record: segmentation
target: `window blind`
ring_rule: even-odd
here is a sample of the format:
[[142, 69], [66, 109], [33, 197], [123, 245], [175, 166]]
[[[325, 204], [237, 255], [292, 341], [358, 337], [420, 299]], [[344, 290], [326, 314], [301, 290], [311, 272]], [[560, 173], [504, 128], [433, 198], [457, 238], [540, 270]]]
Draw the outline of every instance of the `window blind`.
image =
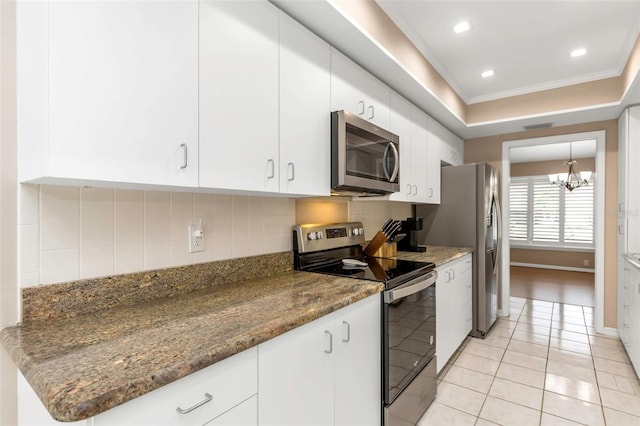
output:
[[571, 192], [562, 187], [555, 186], [550, 184], [547, 176], [531, 176], [511, 178], [509, 190], [510, 200], [509, 212], [510, 220], [510, 240], [517, 244], [564, 246], [587, 245], [592, 246], [594, 241], [594, 181], [590, 180], [589, 185], [578, 188]]

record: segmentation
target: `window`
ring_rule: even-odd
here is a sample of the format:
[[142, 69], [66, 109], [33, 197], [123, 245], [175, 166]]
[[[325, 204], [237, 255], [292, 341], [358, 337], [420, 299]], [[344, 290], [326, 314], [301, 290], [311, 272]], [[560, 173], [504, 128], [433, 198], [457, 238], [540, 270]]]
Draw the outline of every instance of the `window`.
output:
[[551, 185], [547, 176], [511, 177], [510, 188], [510, 241], [517, 246], [593, 247], [594, 239], [594, 184], [593, 179], [589, 181], [589, 185], [578, 188], [571, 192], [562, 187]]

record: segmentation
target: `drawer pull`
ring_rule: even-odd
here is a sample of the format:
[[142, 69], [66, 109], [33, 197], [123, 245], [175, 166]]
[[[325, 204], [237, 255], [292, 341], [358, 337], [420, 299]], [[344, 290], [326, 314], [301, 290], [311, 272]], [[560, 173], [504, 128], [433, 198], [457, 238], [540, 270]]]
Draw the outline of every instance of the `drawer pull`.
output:
[[325, 336], [328, 336], [328, 347], [323, 351], [328, 354], [331, 354], [333, 350], [333, 338], [332, 333], [326, 330], [325, 331]]
[[209, 402], [213, 399], [212, 395], [208, 393], [204, 393], [205, 398], [204, 400], [186, 409], [183, 409], [179, 407], [177, 407], [176, 411], [181, 414], [186, 414], [196, 409]]
[[343, 336], [342, 341], [346, 343], [350, 342], [350, 325], [348, 322], [344, 321], [343, 322]]

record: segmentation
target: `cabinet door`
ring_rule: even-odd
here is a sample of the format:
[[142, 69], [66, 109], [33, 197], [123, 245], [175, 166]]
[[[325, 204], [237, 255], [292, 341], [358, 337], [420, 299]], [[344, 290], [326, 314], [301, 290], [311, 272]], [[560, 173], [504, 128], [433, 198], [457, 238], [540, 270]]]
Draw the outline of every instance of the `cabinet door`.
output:
[[257, 425], [257, 395], [254, 396], [235, 407], [209, 422], [205, 423], [206, 426], [248, 426]]
[[280, 192], [303, 195], [330, 196], [331, 177], [330, 148], [330, 46], [285, 14], [281, 12], [280, 23], [280, 187]]
[[199, 109], [200, 151], [200, 187], [279, 192], [278, 138], [278, 43], [279, 13], [276, 7], [265, 1], [230, 1], [204, 0], [200, 2]]
[[[439, 191], [435, 194], [430, 176], [434, 171], [429, 169], [433, 166], [429, 160], [428, 145], [428, 116], [416, 107], [413, 107], [412, 112], [413, 131], [412, 132], [412, 143], [411, 164], [412, 180], [415, 187], [413, 191], [414, 197], [414, 202], [427, 203], [434, 199], [433, 197], [437, 195], [439, 202]], [[439, 176], [439, 163], [435, 168]]]
[[259, 388], [258, 392], [259, 404], [259, 424], [263, 426], [275, 426], [330, 425], [334, 423], [334, 352], [337, 351], [338, 339], [333, 330], [333, 314], [327, 316], [295, 329], [259, 345]]
[[440, 195], [441, 175], [440, 171], [443, 146], [444, 143], [441, 136], [441, 126], [429, 116], [428, 121], [427, 156], [427, 177], [428, 185], [427, 202], [431, 204], [440, 204]]
[[338, 354], [335, 371], [335, 425], [354, 426], [358, 425], [367, 426], [380, 425], [382, 416], [381, 407], [381, 332], [380, 328], [381, 320], [381, 296], [377, 294], [341, 310], [335, 325]]
[[449, 264], [445, 264], [436, 268], [438, 275], [436, 293], [436, 341], [437, 369], [438, 373], [444, 367], [453, 353], [450, 320], [452, 284], [452, 276], [449, 270]]
[[389, 113], [390, 89], [372, 75], [360, 67], [333, 47], [331, 53], [331, 111], [344, 109], [386, 129], [389, 129]]
[[145, 1], [110, 2], [106, 1], [49, 1], [48, 77], [49, 87], [49, 143], [48, 176], [78, 179], [187, 186], [197, 186], [198, 130], [198, 1], [151, 2]]
[[418, 191], [413, 180], [412, 168], [413, 162], [413, 147], [412, 132], [413, 134], [412, 112], [413, 106], [400, 95], [395, 92], [391, 92], [390, 105], [390, 125], [389, 130], [399, 136], [400, 168], [399, 185], [400, 183], [400, 191], [395, 193], [390, 194], [389, 199], [395, 201], [406, 201], [410, 202], [414, 201], [414, 193]]

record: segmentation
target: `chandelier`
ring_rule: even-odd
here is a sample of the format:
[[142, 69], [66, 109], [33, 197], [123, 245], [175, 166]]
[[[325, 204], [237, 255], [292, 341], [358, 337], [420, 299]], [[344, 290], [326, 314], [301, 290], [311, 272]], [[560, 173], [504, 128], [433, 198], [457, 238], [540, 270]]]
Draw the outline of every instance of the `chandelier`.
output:
[[564, 187], [570, 192], [579, 187], [587, 185], [591, 175], [591, 171], [576, 172], [574, 167], [577, 163], [577, 161], [572, 159], [572, 144], [570, 141], [570, 159], [563, 164], [570, 166], [569, 167], [568, 173], [549, 174], [548, 176], [551, 183], [553, 185]]

